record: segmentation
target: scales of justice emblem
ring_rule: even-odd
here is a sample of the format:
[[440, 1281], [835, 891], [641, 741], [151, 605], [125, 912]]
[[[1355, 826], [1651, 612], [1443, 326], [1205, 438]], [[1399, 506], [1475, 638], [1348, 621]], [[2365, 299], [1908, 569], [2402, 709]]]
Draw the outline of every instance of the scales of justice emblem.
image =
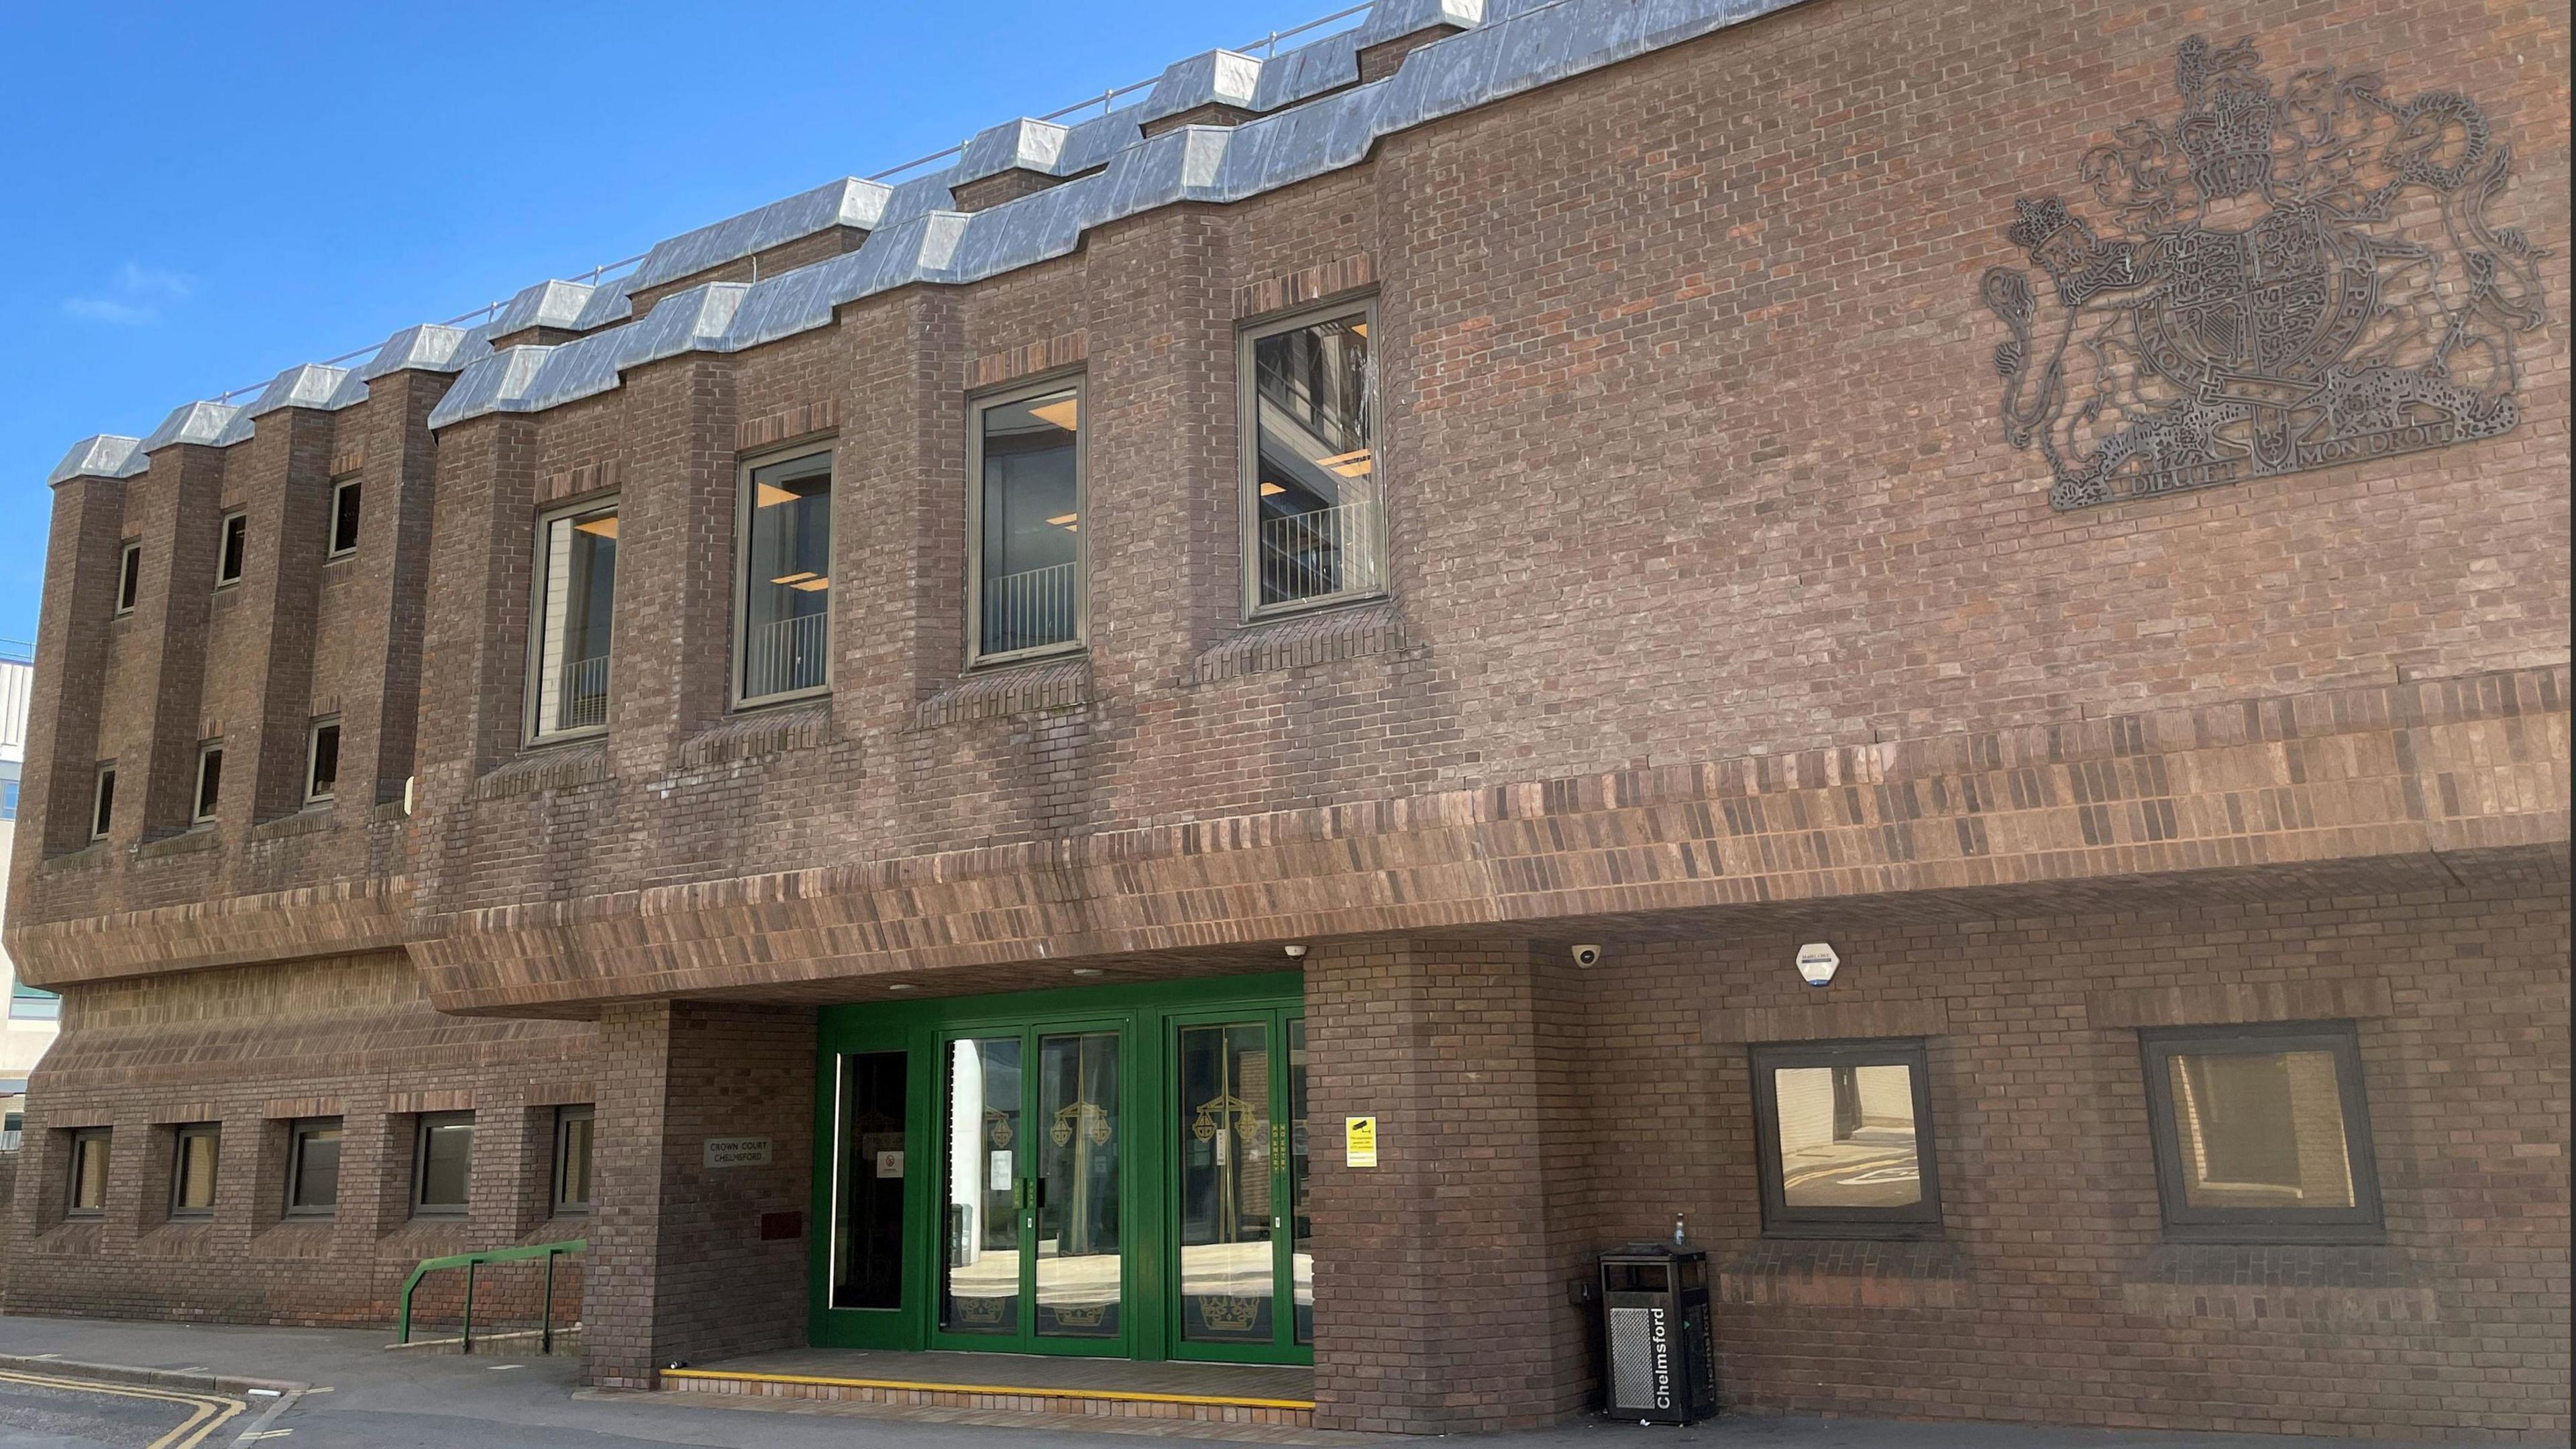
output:
[[2052, 469], [2051, 505], [2066, 510], [2430, 449], [2507, 433], [2518, 423], [2515, 337], [2544, 325], [2538, 251], [2515, 229], [2489, 227], [2486, 209], [2508, 184], [2512, 155], [2473, 100], [2447, 90], [2392, 100], [2375, 74], [2316, 68], [2294, 72], [2276, 95], [2249, 38], [2217, 51], [2196, 35], [2180, 45], [2174, 77], [2183, 112], [2171, 125], [2134, 120], [2086, 155], [2081, 169], [2102, 218], [2099, 230], [2055, 195], [2021, 198], [2006, 235], [2044, 275], [2002, 265], [1984, 273], [1980, 297], [2011, 334], [1995, 351], [2007, 441], [2039, 449]]

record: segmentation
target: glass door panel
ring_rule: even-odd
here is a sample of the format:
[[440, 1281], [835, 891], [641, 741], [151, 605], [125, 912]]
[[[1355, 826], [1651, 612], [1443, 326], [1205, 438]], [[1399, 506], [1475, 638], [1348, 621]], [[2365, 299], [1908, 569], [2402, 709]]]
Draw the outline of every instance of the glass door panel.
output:
[[1120, 1036], [1115, 1030], [1039, 1036], [1038, 1112], [1034, 1122], [1043, 1137], [1030, 1148], [1036, 1154], [1035, 1331], [1044, 1337], [1111, 1338], [1119, 1337], [1122, 1278], [1121, 1187], [1122, 1117]]
[[1312, 1229], [1309, 1199], [1309, 1125], [1308, 1121], [1306, 1019], [1292, 1016], [1286, 1023], [1288, 1050], [1286, 1091], [1290, 1150], [1287, 1168], [1291, 1234], [1291, 1280], [1294, 1310], [1294, 1343], [1310, 1347], [1314, 1340]]
[[1022, 1038], [1016, 1036], [961, 1039], [949, 1044], [944, 1254], [939, 1326], [948, 1332], [1016, 1336], [1021, 1328], [1020, 1154], [1022, 1145]]
[[840, 1132], [836, 1214], [832, 1244], [831, 1307], [847, 1309], [895, 1309], [901, 1307], [907, 1055], [899, 1050], [842, 1055], [839, 1088]]
[[1178, 1034], [1177, 1087], [1179, 1205], [1178, 1240], [1181, 1337], [1189, 1342], [1266, 1345], [1274, 1342], [1276, 1281], [1273, 1162], [1272, 1040], [1268, 1021], [1182, 1026]]

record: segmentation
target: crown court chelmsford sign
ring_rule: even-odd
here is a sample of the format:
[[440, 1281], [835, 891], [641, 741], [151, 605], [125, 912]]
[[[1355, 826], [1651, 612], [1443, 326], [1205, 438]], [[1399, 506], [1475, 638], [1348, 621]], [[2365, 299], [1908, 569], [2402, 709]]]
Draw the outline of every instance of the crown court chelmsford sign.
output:
[[2473, 100], [2452, 91], [2391, 100], [2376, 75], [2318, 68], [2294, 72], [2276, 95], [2249, 38], [2215, 52], [2197, 35], [2180, 46], [2174, 75], [2183, 113], [2169, 125], [2137, 119], [2085, 155], [2081, 171], [2098, 206], [2099, 230], [2055, 195], [2022, 198], [2006, 234], [2046, 276], [2000, 265], [1983, 274], [1981, 298], [2011, 334], [1995, 351], [2007, 441], [2042, 452], [2052, 470], [2051, 504], [2066, 510], [2430, 449], [2507, 433], [2517, 424], [2515, 338], [2544, 324], [2537, 252], [2517, 230], [2490, 228], [2486, 208], [2508, 184], [2512, 155]]

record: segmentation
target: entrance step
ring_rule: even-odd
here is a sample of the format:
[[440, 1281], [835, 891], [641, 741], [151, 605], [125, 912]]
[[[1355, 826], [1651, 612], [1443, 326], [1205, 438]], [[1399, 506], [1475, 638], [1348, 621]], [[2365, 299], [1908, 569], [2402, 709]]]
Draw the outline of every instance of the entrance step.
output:
[[1312, 1370], [1304, 1367], [1133, 1362], [1121, 1360], [943, 1353], [899, 1353], [807, 1349], [662, 1371], [659, 1379], [664, 1392], [806, 1403], [867, 1405], [1065, 1418], [1143, 1420], [1252, 1429], [1307, 1430], [1313, 1424]]

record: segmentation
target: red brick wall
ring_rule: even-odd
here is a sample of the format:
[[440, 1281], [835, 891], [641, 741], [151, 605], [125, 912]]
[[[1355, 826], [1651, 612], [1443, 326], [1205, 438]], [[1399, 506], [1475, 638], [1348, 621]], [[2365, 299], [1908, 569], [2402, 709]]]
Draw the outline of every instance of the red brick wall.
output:
[[[90, 986], [66, 995], [62, 1034], [33, 1078], [7, 1247], [7, 1305], [12, 1311], [266, 1323], [390, 1325], [403, 1278], [423, 1257], [585, 1235], [585, 1218], [551, 1216], [554, 1106], [593, 1101], [589, 1024], [461, 1019], [432, 1012], [404, 958], [392, 953]], [[409, 1217], [413, 1124], [421, 1110], [473, 1110], [477, 1127], [468, 1217], [436, 1220]], [[326, 1221], [283, 1217], [289, 1121], [339, 1115], [344, 1129], [339, 1208]], [[216, 1211], [208, 1222], [170, 1219], [172, 1128], [182, 1122], [221, 1124]], [[106, 1214], [95, 1221], [65, 1218], [69, 1129], [112, 1128]], [[578, 1266], [567, 1283], [572, 1303], [580, 1302]]]
[[[652, 1387], [655, 1372], [677, 1360], [696, 1362], [801, 1345], [805, 1340], [809, 1253], [816, 1236], [810, 1223], [796, 1237], [762, 1237], [762, 1216], [790, 1212], [801, 1221], [810, 1202], [815, 1033], [812, 1010], [637, 1002], [607, 1008], [600, 1025], [600, 1201], [592, 1241], [587, 1310], [591, 1382], [614, 1387]], [[710, 1137], [766, 1137], [773, 1153], [767, 1165], [708, 1167], [704, 1155]]]
[[[2562, 879], [2556, 889], [2493, 888], [2136, 910], [2117, 914], [1879, 924], [1821, 909], [1708, 942], [1619, 944], [1583, 982], [1579, 1078], [1588, 1143], [1578, 1216], [1594, 1247], [1665, 1233], [1679, 1210], [1720, 1268], [1721, 1396], [1735, 1408], [2269, 1432], [2548, 1438], [2568, 1430], [2569, 917]], [[2148, 1132], [2137, 1027], [2302, 1018], [2355, 1020], [2388, 1228], [2385, 1247], [2225, 1247], [2164, 1242]], [[1946, 1232], [1933, 1245], [1762, 1240], [1746, 1041], [1926, 1036]], [[1804, 988], [1790, 964], [1799, 943], [1830, 938], [1845, 962], [1828, 991]]]

